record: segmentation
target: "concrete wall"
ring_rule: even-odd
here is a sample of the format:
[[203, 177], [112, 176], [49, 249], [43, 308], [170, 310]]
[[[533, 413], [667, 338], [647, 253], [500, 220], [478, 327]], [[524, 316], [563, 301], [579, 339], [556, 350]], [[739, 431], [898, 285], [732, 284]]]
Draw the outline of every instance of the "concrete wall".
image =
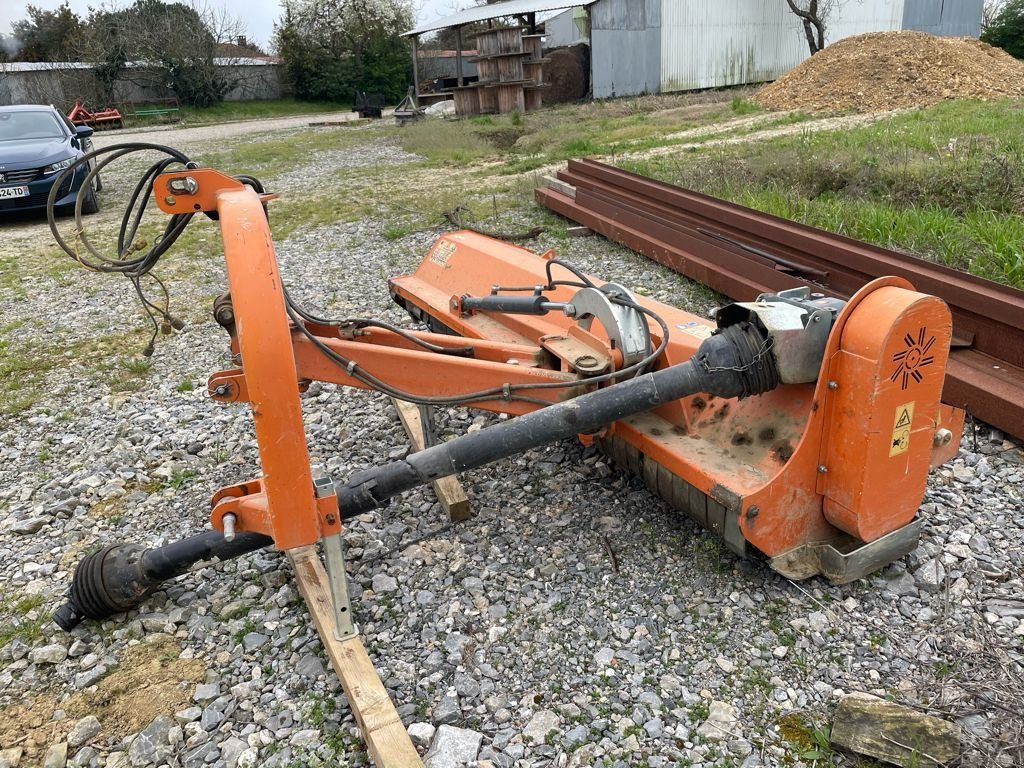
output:
[[[661, 46], [662, 42], [661, 27], [662, 0], [603, 0], [591, 6], [592, 22], [591, 32], [593, 57], [592, 66], [592, 88], [595, 99], [657, 92], [660, 86]], [[673, 0], [680, 3], [687, 0]]]
[[905, 0], [903, 23], [903, 29], [921, 31], [936, 35], [976, 37], [980, 36], [984, 0]]
[[[0, 105], [33, 103], [52, 104], [66, 111], [79, 99], [93, 106], [102, 106], [91, 70], [85, 65], [70, 64], [38, 65], [31, 68], [15, 63], [6, 65], [0, 63]], [[282, 94], [278, 64], [224, 64], [218, 66], [224, 76], [237, 84], [225, 97], [227, 101], [239, 101], [280, 98]], [[171, 92], [161, 88], [144, 87], [129, 80], [121, 80], [115, 86], [115, 103], [155, 101], [173, 96]]]

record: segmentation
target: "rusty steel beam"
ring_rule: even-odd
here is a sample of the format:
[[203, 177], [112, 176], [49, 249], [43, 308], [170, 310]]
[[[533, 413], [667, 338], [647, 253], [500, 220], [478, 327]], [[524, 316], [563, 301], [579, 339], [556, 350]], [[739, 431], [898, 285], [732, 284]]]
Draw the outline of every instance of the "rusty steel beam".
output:
[[923, 292], [944, 298], [954, 315], [954, 340], [943, 398], [949, 404], [969, 408], [974, 415], [1012, 435], [1024, 438], [1024, 292], [911, 256], [793, 222], [589, 160], [570, 162], [567, 169], [558, 173], [559, 180], [575, 188], [575, 195], [543, 186], [536, 190], [537, 201], [554, 211], [581, 224], [735, 300], [751, 300], [759, 294], [806, 285], [845, 298], [871, 280], [886, 275], [904, 276]]

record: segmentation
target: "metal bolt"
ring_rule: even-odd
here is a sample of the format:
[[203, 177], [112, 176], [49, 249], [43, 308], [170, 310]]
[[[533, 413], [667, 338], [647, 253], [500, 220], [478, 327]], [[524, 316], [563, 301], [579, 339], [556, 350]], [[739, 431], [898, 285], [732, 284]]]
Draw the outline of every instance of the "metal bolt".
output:
[[217, 397], [227, 397], [230, 393], [230, 389], [229, 385], [225, 384], [220, 384], [213, 389], [213, 395]]
[[167, 205], [174, 205], [176, 202], [176, 198], [172, 195], [169, 195], [165, 196], [164, 200]]
[[188, 176], [171, 179], [168, 182], [168, 189], [172, 195], [194, 195], [198, 189], [198, 184], [195, 178]]
[[933, 445], [936, 447], [940, 447], [948, 445], [951, 441], [953, 436], [950, 430], [944, 428], [937, 430], [933, 438]]
[[838, 382], [834, 380], [830, 380], [827, 385], [829, 390], [837, 390], [839, 385]]
[[820, 473], [824, 474], [828, 472], [828, 468], [824, 465], [822, 464], [823, 465], [818, 465], [817, 469], [818, 473]]
[[236, 515], [232, 513], [227, 513], [222, 518], [222, 522], [224, 539], [229, 542], [233, 541], [235, 538], [235, 531]]
[[747, 509], [746, 516], [747, 520], [752, 520], [758, 516], [759, 512], [759, 506], [753, 505]]
[[326, 522], [330, 525], [334, 525], [336, 521], [336, 518], [334, 514], [328, 514], [326, 517]]

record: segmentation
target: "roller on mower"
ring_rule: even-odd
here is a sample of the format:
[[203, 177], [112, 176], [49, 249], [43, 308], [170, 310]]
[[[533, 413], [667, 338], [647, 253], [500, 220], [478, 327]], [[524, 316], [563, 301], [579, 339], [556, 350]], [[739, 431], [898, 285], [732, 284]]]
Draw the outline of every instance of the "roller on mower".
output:
[[[342, 521], [378, 507], [411, 488], [566, 438], [595, 443], [623, 468], [741, 554], [764, 553], [769, 567], [794, 580], [821, 574], [834, 583], [849, 583], [914, 550], [921, 530], [917, 515], [930, 468], [950, 459], [958, 449], [964, 413], [939, 402], [952, 332], [947, 305], [898, 278], [877, 279], [845, 302], [804, 288], [721, 307], [713, 320], [636, 295], [623, 285], [588, 275], [548, 253], [542, 255], [465, 230], [446, 234], [434, 243], [415, 272], [388, 281], [393, 299], [431, 331], [410, 331], [370, 319], [335, 321], [315, 316], [292, 301], [282, 285], [264, 207], [270, 197], [249, 177], [234, 178], [190, 165], [153, 175], [152, 196], [176, 224], [201, 211], [220, 221], [229, 290], [215, 302], [214, 315], [228, 333], [236, 367], [212, 374], [207, 387], [212, 400], [251, 405], [263, 475], [213, 494], [210, 531], [160, 548], [115, 543], [81, 561], [57, 621], [64, 627], [126, 611], [200, 560], [233, 557], [268, 545], [285, 550], [324, 542], [338, 637], [354, 634], [344, 577]], [[316, 477], [310, 466], [300, 395], [312, 380], [370, 389], [428, 406], [467, 406], [515, 417], [344, 479]]]

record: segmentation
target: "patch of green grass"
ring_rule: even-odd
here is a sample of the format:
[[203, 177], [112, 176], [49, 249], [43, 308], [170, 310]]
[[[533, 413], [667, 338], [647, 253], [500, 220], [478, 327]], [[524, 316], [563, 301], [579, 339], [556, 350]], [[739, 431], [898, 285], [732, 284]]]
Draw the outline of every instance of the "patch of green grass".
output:
[[[265, 183], [280, 174], [298, 169], [314, 160], [311, 156], [318, 152], [351, 148], [377, 135], [337, 128], [298, 130], [284, 134], [277, 132], [271, 134], [255, 132], [251, 135], [222, 142], [218, 151], [201, 153], [193, 159], [205, 166], [215, 168], [227, 174], [252, 174]], [[273, 184], [268, 184], [268, 188], [271, 192]]]
[[16, 638], [21, 638], [25, 643], [30, 643], [42, 635], [42, 629], [49, 620], [48, 616], [36, 610], [43, 604], [43, 598], [38, 595], [28, 595], [14, 598], [6, 597], [0, 605], [0, 614], [6, 614], [11, 617], [6, 620], [0, 621], [0, 647], [4, 646]]
[[447, 121], [430, 119], [417, 122], [397, 129], [398, 141], [405, 151], [422, 156], [436, 164], [467, 164], [495, 154], [495, 148], [476, 127], [480, 125], [465, 121]]
[[296, 99], [275, 99], [232, 102], [225, 102], [209, 107], [180, 106], [177, 113], [157, 116], [128, 117], [128, 125], [133, 126], [141, 126], [166, 123], [176, 116], [178, 125], [193, 126], [241, 120], [267, 119], [300, 115], [313, 115], [331, 112], [350, 111], [351, 105], [346, 102], [309, 102]]
[[[739, 203], [756, 209], [889, 248], [907, 251], [931, 260], [1017, 287], [1024, 286], [1024, 141], [1018, 127], [1022, 100], [995, 102], [948, 102], [852, 130], [809, 133], [723, 148], [693, 151], [682, 164], [677, 157], [659, 157], [623, 162], [625, 168]], [[788, 119], [807, 119], [802, 114]]]
[[197, 476], [197, 472], [192, 470], [184, 469], [173, 473], [164, 486], [177, 490], [181, 490], [189, 481]]
[[757, 103], [738, 95], [733, 97], [731, 104], [731, 109], [733, 113], [740, 116], [754, 114], [763, 111]]

